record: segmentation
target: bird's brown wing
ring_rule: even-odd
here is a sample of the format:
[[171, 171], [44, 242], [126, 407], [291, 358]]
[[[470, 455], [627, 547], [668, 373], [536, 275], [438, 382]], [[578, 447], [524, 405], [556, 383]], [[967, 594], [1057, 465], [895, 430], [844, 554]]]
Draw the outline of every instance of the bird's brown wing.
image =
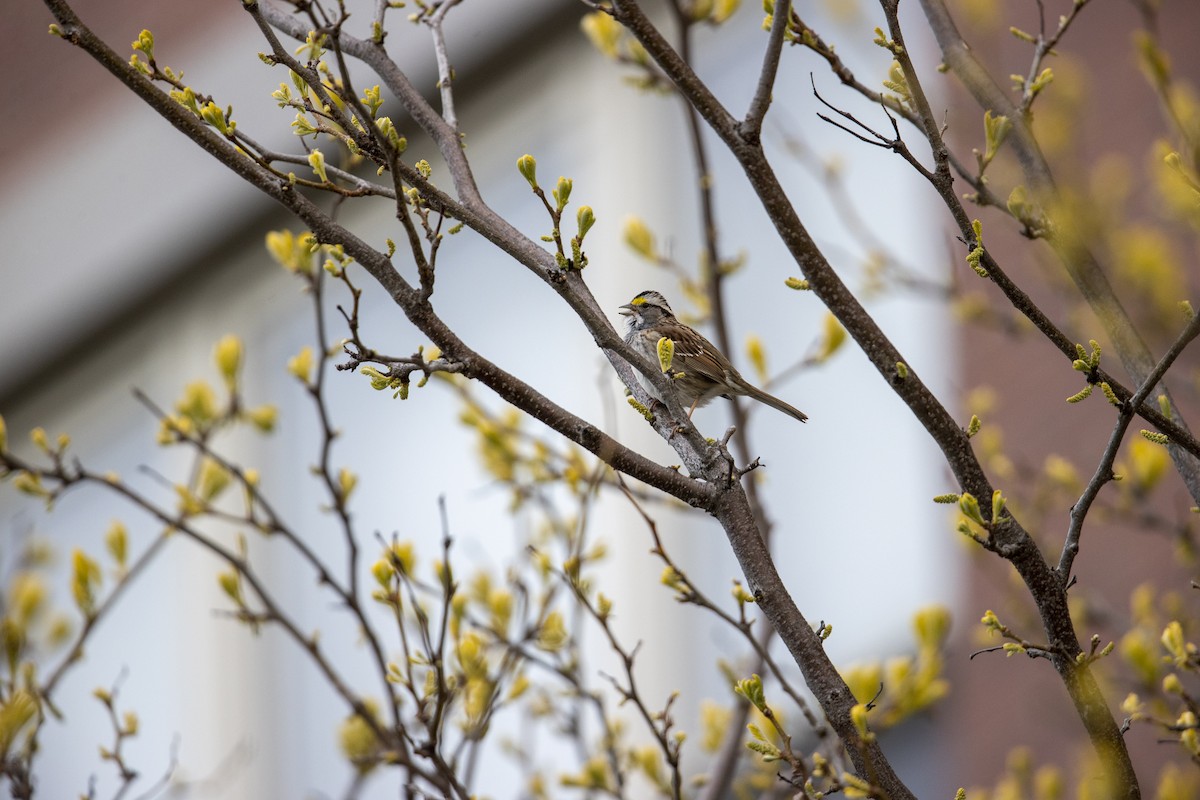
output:
[[674, 355], [673, 362], [675, 368], [693, 376], [702, 377], [718, 384], [727, 384], [731, 373], [736, 376], [736, 371], [712, 343], [692, 329], [680, 326], [676, 328], [669, 328], [662, 332], [674, 342]]

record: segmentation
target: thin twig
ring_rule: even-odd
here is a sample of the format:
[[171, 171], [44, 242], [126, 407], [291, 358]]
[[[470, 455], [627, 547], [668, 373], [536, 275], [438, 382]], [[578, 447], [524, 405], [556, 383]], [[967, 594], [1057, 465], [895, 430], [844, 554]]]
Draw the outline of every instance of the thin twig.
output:
[[1101, 459], [1091, 479], [1071, 510], [1069, 527], [1056, 571], [1064, 583], [1068, 580], [1074, 559], [1077, 555], [1084, 522], [1091, 507], [1103, 486], [1114, 478], [1113, 466], [1126, 432], [1134, 417], [1134, 410], [1149, 397], [1175, 360], [1200, 332], [1200, 314], [1196, 314], [1190, 321], [1129, 401], [1123, 403], [1118, 418]]
[[434, 13], [421, 19], [431, 29], [439, 77], [438, 85], [442, 106], [441, 115], [451, 130], [458, 131], [458, 125], [453, 94], [454, 72], [448, 57], [443, 29], [444, 20], [450, 9], [459, 4], [460, 0], [442, 0]]
[[791, 0], [777, 0], [755, 92], [741, 125], [743, 136], [752, 141], [760, 138], [763, 122], [770, 106], [786, 32], [791, 13]]

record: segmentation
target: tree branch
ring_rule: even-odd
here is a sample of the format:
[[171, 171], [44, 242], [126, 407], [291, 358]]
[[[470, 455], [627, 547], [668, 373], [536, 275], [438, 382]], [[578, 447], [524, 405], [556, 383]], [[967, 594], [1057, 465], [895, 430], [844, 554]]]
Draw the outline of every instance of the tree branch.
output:
[[1078, 550], [1084, 522], [1090, 508], [1102, 487], [1114, 477], [1112, 468], [1126, 432], [1134, 416], [1134, 410], [1146, 400], [1180, 354], [1200, 333], [1200, 315], [1194, 315], [1189, 323], [1157, 364], [1138, 391], [1127, 401], [1123, 403], [1118, 418], [1101, 459], [1091, 479], [1077, 502], [1072, 506], [1068, 531], [1056, 570], [1065, 586], [1069, 582], [1072, 565]]
[[[1023, 110], [1014, 104], [981, 64], [958, 30], [943, 0], [919, 0], [941, 50], [943, 61], [960, 80], [981, 108], [1002, 114], [1012, 120], [1012, 129], [1008, 137], [1032, 194], [1046, 205], [1052, 205], [1058, 194], [1053, 174], [1038, 145]], [[1116, 348], [1123, 365], [1136, 385], [1144, 383], [1154, 367], [1153, 357], [1122, 305], [1097, 258], [1080, 238], [1061, 229], [1046, 237], [1081, 293], [1099, 319]], [[1164, 430], [1174, 441], [1168, 448], [1176, 467], [1194, 501], [1200, 504], [1200, 456], [1176, 443], [1180, 438]], [[1185, 422], [1172, 402], [1169, 420], [1191, 437]]]
[[745, 119], [741, 123], [743, 137], [750, 141], [757, 141], [761, 136], [762, 125], [770, 105], [781, 56], [781, 52], [791, 12], [791, 0], [777, 0], [767, 42], [764, 51], [762, 64], [755, 92], [747, 111]]

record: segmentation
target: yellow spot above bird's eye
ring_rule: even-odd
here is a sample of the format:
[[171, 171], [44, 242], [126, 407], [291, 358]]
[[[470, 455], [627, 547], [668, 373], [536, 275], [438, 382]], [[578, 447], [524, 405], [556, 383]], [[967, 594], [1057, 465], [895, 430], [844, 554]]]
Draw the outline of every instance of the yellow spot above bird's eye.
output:
[[648, 301], [643, 297], [636, 297], [631, 301], [631, 305], [640, 306], [638, 305], [643, 305]]

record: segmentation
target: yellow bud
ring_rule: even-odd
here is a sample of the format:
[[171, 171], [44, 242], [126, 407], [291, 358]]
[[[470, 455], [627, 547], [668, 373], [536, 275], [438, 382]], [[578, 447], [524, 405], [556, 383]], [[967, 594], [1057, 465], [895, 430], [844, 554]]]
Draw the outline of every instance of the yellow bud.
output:
[[34, 445], [44, 452], [49, 452], [49, 448], [48, 437], [45, 430], [41, 426], [33, 428], [30, 434], [30, 438]]
[[959, 499], [959, 507], [964, 516], [976, 523], [982, 525], [986, 524], [983, 518], [977, 499], [971, 493], [963, 493]]
[[1194, 654], [1196, 650], [1195, 645], [1185, 640], [1181, 624], [1176, 620], [1172, 620], [1166, 627], [1161, 636], [1161, 643], [1172, 657], [1176, 666], [1181, 667], [1186, 665], [1190, 655]]
[[734, 688], [735, 692], [744, 697], [754, 706], [761, 711], [766, 708], [765, 695], [761, 678], [758, 674], [754, 674], [749, 678], [740, 680], [734, 683]]
[[578, 237], [581, 241], [595, 224], [595, 217], [592, 207], [584, 205], [580, 207], [577, 213], [577, 219]]
[[219, 370], [228, 388], [232, 391], [236, 385], [237, 377], [241, 367], [243, 356], [243, 345], [239, 338], [231, 334], [224, 337], [216, 344], [215, 359]]
[[519, 172], [527, 181], [533, 190], [538, 188], [536, 174], [536, 161], [533, 156], [526, 154], [517, 159], [517, 167]]
[[[368, 721], [358, 714], [353, 714], [342, 723], [338, 732], [339, 747], [344, 757], [360, 772], [365, 773], [377, 766], [378, 760], [379, 741], [374, 730]], [[370, 704], [366, 704], [369, 712], [374, 714], [374, 710]]]
[[1138, 491], [1148, 491], [1158, 484], [1170, 467], [1170, 455], [1166, 449], [1144, 438], [1131, 438], [1128, 445], [1129, 469]]
[[914, 616], [913, 623], [919, 644], [923, 647], [934, 648], [940, 647], [949, 631], [951, 619], [949, 610], [943, 606], [937, 605], [931, 605], [918, 610]]
[[215, 420], [218, 414], [218, 408], [215, 394], [210, 386], [204, 381], [196, 381], [188, 384], [185, 388], [183, 397], [176, 404], [176, 409], [178, 413], [198, 426], [203, 426]]
[[660, 576], [660, 582], [667, 587], [680, 591], [684, 588], [683, 580], [681, 575], [674, 567], [665, 566]]
[[272, 432], [276, 424], [278, 413], [278, 409], [273, 405], [262, 405], [247, 412], [247, 417], [252, 424], [262, 432], [267, 433]]
[[489, 598], [488, 603], [493, 629], [499, 633], [507, 632], [513, 609], [513, 595], [506, 590], [498, 589], [492, 592]]
[[851, 708], [850, 713], [851, 720], [859, 734], [865, 741], [869, 741], [873, 740], [874, 736], [870, 731], [867, 719], [868, 710], [865, 704], [859, 703]]
[[716, 0], [715, 7], [711, 14], [710, 19], [715, 24], [720, 24], [727, 20], [740, 6], [741, 0]]
[[824, 316], [822, 338], [815, 358], [818, 362], [822, 362], [830, 358], [844, 344], [847, 335], [845, 330], [832, 313], [828, 313]]
[[468, 680], [465, 689], [465, 696], [463, 708], [469, 724], [475, 725], [481, 721], [487, 711], [488, 707], [493, 695], [493, 684], [488, 680], [482, 677], [475, 677]]
[[323, 183], [328, 183], [328, 177], [326, 171], [325, 159], [320, 149], [315, 149], [308, 155], [308, 162], [315, 173]]
[[30, 621], [43, 609], [46, 596], [46, 588], [42, 581], [32, 572], [19, 572], [12, 578], [9, 590], [9, 599], [12, 616], [24, 626]]
[[606, 57], [616, 59], [619, 54], [618, 45], [621, 37], [622, 27], [611, 15], [598, 11], [584, 15], [581, 21], [581, 28], [593, 45]]
[[415, 564], [415, 549], [412, 542], [407, 541], [403, 542], [398, 542], [392, 545], [389, 550], [389, 557], [393, 566], [397, 568], [403, 575], [412, 575]]
[[552, 653], [562, 648], [568, 640], [568, 636], [561, 613], [553, 611], [548, 614], [537, 632], [536, 643], [538, 648]]
[[51, 495], [49, 491], [42, 485], [40, 476], [34, 473], [26, 472], [19, 472], [13, 480], [13, 487], [18, 491], [29, 496], [49, 499]]
[[7, 430], [5, 421], [2, 415], [0, 415], [0, 452], [2, 452], [6, 449], [7, 441]]
[[530, 685], [529, 679], [522, 673], [515, 678], [510, 688], [507, 696], [509, 700], [514, 700], [520, 698], [528, 689]]
[[625, 242], [634, 252], [648, 260], [653, 260], [657, 258], [653, 233], [649, 229], [642, 220], [634, 216], [630, 216], [625, 219], [624, 234]]
[[312, 370], [313, 360], [313, 352], [311, 346], [304, 346], [299, 353], [288, 361], [287, 368], [289, 373], [306, 384], [310, 383], [310, 375]]
[[766, 382], [768, 378], [768, 374], [766, 360], [765, 351], [762, 339], [756, 335], [752, 334], [746, 337], [745, 347], [747, 357], [753, 367], [760, 382]]
[[560, 210], [567, 205], [573, 186], [573, 181], [567, 177], [560, 176], [556, 184], [556, 188], [552, 190], [552, 194], [556, 202], [556, 206]]
[[463, 671], [469, 678], [485, 676], [487, 672], [487, 664], [484, 643], [477, 634], [469, 633], [459, 641], [456, 652], [456, 656]]
[[73, 596], [77, 606], [84, 615], [90, 617], [94, 611], [95, 601], [95, 593], [101, 581], [101, 571], [99, 565], [80, 549], [76, 548], [72, 553], [72, 574], [71, 587]]
[[379, 559], [372, 565], [371, 570], [372, 574], [376, 581], [381, 587], [386, 588], [390, 587], [391, 581], [394, 574], [393, 568], [386, 559]]
[[231, 474], [223, 465], [211, 458], [207, 457], [201, 463], [196, 492], [198, 497], [205, 502], [210, 502], [216, 499], [228, 486], [231, 481]]
[[23, 728], [34, 718], [38, 709], [38, 703], [34, 695], [25, 689], [16, 689], [0, 706], [0, 756], [6, 756]]
[[218, 574], [218, 583], [220, 587], [228, 597], [236, 603], [241, 604], [241, 588], [239, 574], [235, 571], [232, 570], [224, 572]]
[[105, 536], [105, 542], [108, 552], [112, 556], [118, 567], [122, 569], [126, 566], [128, 541], [126, 527], [119, 521], [113, 521], [110, 526]]
[[339, 470], [338, 477], [338, 482], [342, 503], [346, 502], [356, 486], [358, 478], [355, 474], [348, 469], [343, 467]]

